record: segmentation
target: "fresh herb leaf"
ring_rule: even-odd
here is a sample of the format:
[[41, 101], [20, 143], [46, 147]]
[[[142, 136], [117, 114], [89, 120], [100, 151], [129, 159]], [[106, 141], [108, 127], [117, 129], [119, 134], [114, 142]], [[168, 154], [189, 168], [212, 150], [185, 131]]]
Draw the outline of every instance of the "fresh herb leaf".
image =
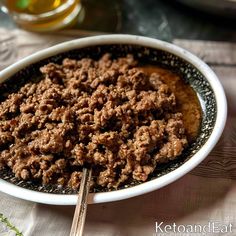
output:
[[30, 2], [30, 0], [18, 0], [16, 3], [16, 7], [20, 9], [25, 9], [29, 6]]
[[5, 217], [4, 216], [1, 212], [0, 214], [0, 222], [4, 223], [11, 231], [14, 231], [16, 236], [23, 236], [23, 235], [15, 226], [11, 224], [7, 218]]

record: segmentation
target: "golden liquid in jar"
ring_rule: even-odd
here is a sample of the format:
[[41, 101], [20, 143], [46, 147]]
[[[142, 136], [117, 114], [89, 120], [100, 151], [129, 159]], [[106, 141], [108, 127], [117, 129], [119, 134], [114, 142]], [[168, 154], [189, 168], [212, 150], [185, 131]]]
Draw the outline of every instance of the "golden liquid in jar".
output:
[[[12, 13], [14, 20], [15, 18], [16, 23], [25, 28], [31, 30], [41, 31], [45, 31], [53, 29], [62, 28], [63, 25], [73, 20], [76, 13], [78, 6], [81, 0], [67, 1], [69, 0], [6, 0], [6, 5], [11, 15]], [[30, 15], [33, 17], [38, 17], [37, 19], [31, 20], [25, 20], [20, 16], [24, 14]], [[66, 5], [69, 1], [70, 3], [63, 11], [57, 11], [62, 5]], [[47, 16], [43, 16], [44, 13], [48, 14]]]
[[66, 2], [68, 1], [64, 0], [27, 0], [29, 1], [21, 0], [8, 0], [7, 3], [7, 8], [11, 11], [22, 13], [31, 14], [40, 14], [48, 12], [54, 10], [65, 3]]

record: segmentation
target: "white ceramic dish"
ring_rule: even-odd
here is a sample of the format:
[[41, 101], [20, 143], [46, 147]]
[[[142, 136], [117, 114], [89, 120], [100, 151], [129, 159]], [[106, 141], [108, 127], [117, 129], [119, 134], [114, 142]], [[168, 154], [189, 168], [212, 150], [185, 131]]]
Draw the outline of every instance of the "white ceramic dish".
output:
[[[155, 50], [167, 53], [171, 56], [169, 60], [167, 57], [166, 61], [170, 60], [174, 57], [184, 62], [188, 66], [189, 65], [202, 76], [211, 88], [209, 93], [211, 93], [215, 101], [215, 106], [214, 111], [215, 117], [213, 117], [214, 123], [208, 136], [201, 145], [200, 150], [195, 151], [191, 157], [175, 169], [166, 174], [144, 183], [124, 189], [109, 192], [93, 193], [89, 194], [89, 203], [100, 203], [120, 200], [144, 194], [161, 188], [169, 184], [183, 176], [197, 166], [202, 160], [206, 158], [209, 153], [213, 148], [219, 139], [222, 133], [225, 124], [227, 112], [227, 104], [223, 88], [214, 72], [202, 61], [194, 55], [183, 49], [172, 44], [154, 39], [144, 37], [128, 35], [106, 35], [102, 36], [96, 36], [75, 40], [63, 43], [41, 51], [25, 58], [0, 72], [0, 83], [15, 75], [19, 71], [30, 65], [55, 55], [73, 50], [79, 50], [87, 47], [91, 47], [99, 45], [135, 45], [139, 47], [147, 47], [150, 51]], [[36, 202], [59, 205], [75, 205], [77, 200], [77, 195], [58, 194], [54, 194], [30, 190], [23, 187], [18, 186], [0, 178], [0, 191], [16, 197]], [[209, 104], [208, 110], [205, 115], [207, 117], [211, 112], [209, 107], [213, 107]], [[204, 133], [199, 139], [200, 141], [204, 139]], [[203, 106], [205, 102], [200, 99]], [[170, 61], [170, 65], [176, 62]], [[196, 81], [193, 77], [192, 82]], [[189, 77], [189, 73], [185, 76]], [[208, 97], [207, 93], [204, 97]]]

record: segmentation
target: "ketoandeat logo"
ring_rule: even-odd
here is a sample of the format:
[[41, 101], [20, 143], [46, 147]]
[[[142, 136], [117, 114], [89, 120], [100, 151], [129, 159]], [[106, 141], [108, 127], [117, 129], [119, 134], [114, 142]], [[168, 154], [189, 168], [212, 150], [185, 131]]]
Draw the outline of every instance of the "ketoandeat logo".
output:
[[172, 223], [174, 224], [164, 224], [164, 222], [155, 222], [155, 235], [158, 235], [172, 233], [186, 234], [186, 235], [190, 234], [201, 233], [205, 235], [205, 234], [210, 233], [220, 234], [227, 233], [232, 233], [233, 225], [232, 223], [226, 224], [224, 224], [220, 222], [215, 222], [211, 221], [206, 224], [203, 225], [199, 224], [191, 224], [187, 225]]

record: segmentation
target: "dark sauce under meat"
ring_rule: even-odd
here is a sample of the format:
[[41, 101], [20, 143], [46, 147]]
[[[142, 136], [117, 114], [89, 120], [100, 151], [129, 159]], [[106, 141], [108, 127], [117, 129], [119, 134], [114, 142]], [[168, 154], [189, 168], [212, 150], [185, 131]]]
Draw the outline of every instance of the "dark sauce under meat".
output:
[[186, 83], [184, 81], [180, 76], [166, 69], [161, 68], [156, 66], [152, 66], [148, 65], [148, 66], [139, 67], [144, 70], [144, 72], [150, 75], [154, 73], [158, 74], [160, 80], [167, 84], [170, 90], [175, 94], [176, 100], [176, 110], [182, 113], [183, 117], [182, 117], [184, 124], [185, 129], [185, 133], [187, 137], [189, 143], [192, 143], [196, 138], [198, 134], [201, 123], [201, 118], [202, 114], [201, 107], [196, 92]]
[[110, 189], [119, 187], [132, 180], [145, 182], [159, 164], [168, 162], [179, 157], [191, 142], [196, 138], [201, 122], [201, 108], [195, 92], [178, 76], [169, 71], [153, 66], [140, 67], [130, 54], [126, 58], [111, 59], [110, 55], [106, 54], [98, 61], [86, 58], [78, 61], [66, 58], [61, 65], [51, 63], [41, 68], [43, 78], [39, 81], [32, 81], [27, 83], [16, 92], [9, 95], [0, 105], [0, 168], [10, 168], [17, 177], [24, 180], [36, 180], [45, 184], [56, 184], [70, 187], [75, 189], [79, 187], [83, 166], [93, 167], [93, 185]]

